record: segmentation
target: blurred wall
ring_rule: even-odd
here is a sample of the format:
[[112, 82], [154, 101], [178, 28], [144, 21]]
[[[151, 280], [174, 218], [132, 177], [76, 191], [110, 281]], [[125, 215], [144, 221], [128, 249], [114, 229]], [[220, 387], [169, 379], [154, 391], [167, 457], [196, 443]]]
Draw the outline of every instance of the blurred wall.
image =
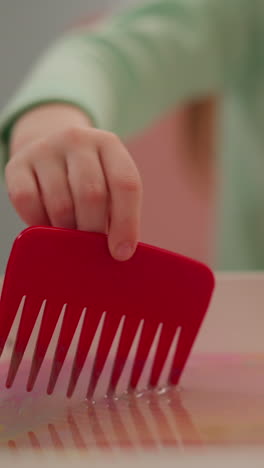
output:
[[[114, 4], [125, 3], [129, 0], [30, 0], [0, 0], [0, 109], [5, 103], [28, 70], [31, 64], [47, 44], [55, 38], [58, 33], [78, 18]], [[7, 199], [2, 179], [0, 185], [0, 274], [3, 272], [11, 244], [15, 236], [23, 226], [16, 216]]]

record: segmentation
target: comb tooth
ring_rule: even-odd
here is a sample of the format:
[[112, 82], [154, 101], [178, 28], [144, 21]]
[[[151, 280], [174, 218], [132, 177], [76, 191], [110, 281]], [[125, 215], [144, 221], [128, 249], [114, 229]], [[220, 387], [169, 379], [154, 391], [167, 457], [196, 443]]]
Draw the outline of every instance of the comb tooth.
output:
[[89, 385], [87, 393], [87, 398], [91, 398], [93, 395], [98, 381], [101, 374], [114, 338], [117, 331], [118, 327], [121, 317], [113, 315], [111, 314], [106, 314], [106, 316], [100, 338], [94, 362]]
[[191, 329], [191, 324], [189, 324], [182, 328], [179, 337], [178, 343], [172, 365], [168, 381], [170, 384], [175, 385], [178, 383], [188, 357], [195, 339], [196, 335], [198, 331], [198, 326], [193, 326]]
[[182, 398], [180, 392], [173, 392], [173, 405], [176, 410], [171, 412], [173, 420], [173, 425], [178, 429], [181, 440], [181, 447], [189, 446], [194, 443], [196, 447], [199, 446], [203, 446], [207, 443], [202, 439], [202, 436], [195, 424], [195, 422], [192, 418], [193, 414], [188, 412], [183, 403]]
[[159, 324], [151, 322], [144, 322], [139, 342], [131, 375], [130, 380], [129, 386], [133, 389], [135, 389], [137, 385], [142, 372], [149, 352], [157, 330]]
[[129, 407], [129, 413], [133, 422], [133, 425], [136, 431], [138, 441], [142, 444], [144, 448], [152, 446], [155, 440], [155, 436], [153, 433], [153, 423], [149, 417], [146, 417], [147, 415], [143, 409], [147, 406], [145, 405], [142, 407], [140, 404], [140, 399], [137, 399], [134, 394], [130, 394], [131, 401]]
[[156, 386], [158, 382], [162, 369], [167, 357], [175, 335], [177, 328], [172, 325], [163, 325], [155, 355], [153, 366], [151, 371], [150, 380], [150, 386]]
[[70, 409], [68, 411], [68, 415], [67, 419], [68, 423], [72, 436], [73, 442], [74, 440], [75, 446], [78, 449], [84, 450], [82, 449], [87, 449], [87, 446], [84, 440], [78, 425]]
[[149, 408], [158, 434], [158, 438], [162, 443], [163, 445], [167, 446], [179, 446], [179, 442], [177, 439], [177, 435], [175, 435], [175, 430], [171, 422], [169, 415], [166, 410], [166, 406], [161, 401], [152, 391], [150, 397], [149, 404]]
[[10, 291], [9, 293], [3, 292], [0, 301], [0, 357], [2, 353], [5, 346], [6, 341], [12, 326], [22, 299], [21, 297], [19, 298]]
[[129, 317], [127, 316], [125, 320], [120, 339], [119, 344], [115, 358], [110, 381], [109, 387], [107, 392], [109, 395], [113, 394], [117, 385], [125, 365], [129, 352], [136, 334], [140, 323], [140, 318]]
[[128, 431], [125, 422], [127, 421], [123, 421], [121, 415], [122, 411], [121, 407], [121, 412], [119, 407], [114, 400], [113, 398], [111, 401], [111, 411], [109, 411], [110, 415], [110, 419], [117, 439], [122, 447], [123, 448], [132, 448], [134, 444], [133, 443], [131, 439], [130, 431]]
[[36, 435], [33, 431], [29, 431], [28, 434], [29, 439], [33, 449], [41, 450], [39, 449], [41, 449], [41, 445]]
[[68, 304], [66, 310], [64, 317], [55, 353], [53, 360], [51, 373], [47, 389], [47, 393], [50, 394], [53, 392], [55, 386], [68, 351], [81, 316], [83, 309], [76, 310], [70, 306]]
[[53, 444], [53, 447], [57, 450], [63, 450], [64, 448], [64, 446], [57, 430], [55, 425], [51, 423], [49, 424], [48, 425], [48, 432], [49, 430], [51, 440]]
[[89, 312], [86, 310], [81, 332], [72, 368], [71, 375], [67, 392], [67, 397], [71, 397], [73, 393], [77, 383], [79, 377], [82, 370], [89, 351], [94, 338], [95, 334], [103, 313], [98, 311], [92, 310]]
[[103, 425], [100, 417], [100, 413], [96, 407], [92, 405], [91, 405], [87, 408], [88, 412], [88, 424], [91, 429], [95, 443], [100, 449], [107, 449], [107, 453], [109, 453], [112, 448], [113, 448], [111, 443], [107, 438], [107, 431]]
[[27, 384], [27, 392], [32, 390], [39, 372], [41, 366], [45, 356], [51, 339], [61, 312], [62, 308], [62, 303], [52, 300], [46, 302], [46, 304], [35, 348], [33, 357], [29, 376]]
[[27, 345], [40, 310], [44, 299], [41, 299], [30, 296], [26, 297], [20, 321], [12, 354], [11, 361], [9, 368], [8, 375], [6, 382], [6, 387], [8, 388], [12, 386], [25, 351]]

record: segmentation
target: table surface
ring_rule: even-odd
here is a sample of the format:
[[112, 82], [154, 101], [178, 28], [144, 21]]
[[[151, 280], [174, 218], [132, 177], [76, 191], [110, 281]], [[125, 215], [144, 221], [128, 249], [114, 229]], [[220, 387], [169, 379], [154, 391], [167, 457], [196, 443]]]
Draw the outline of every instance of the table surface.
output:
[[[43, 395], [43, 387], [48, 371], [48, 364], [44, 366], [33, 394], [28, 394], [23, 390], [27, 370], [27, 358], [23, 364], [16, 383], [10, 391], [0, 384], [0, 434], [1, 460], [6, 461], [5, 466], [13, 466], [17, 463], [28, 468], [49, 462], [65, 468], [74, 462], [76, 467], [87, 466], [87, 459], [96, 461], [97, 466], [125, 465], [132, 466], [136, 463], [140, 466], [172, 466], [178, 459], [182, 466], [222, 466], [237, 463], [240, 467], [247, 466], [254, 461], [254, 467], [263, 466], [264, 428], [264, 347], [263, 340], [264, 318], [263, 310], [264, 294], [264, 274], [225, 274], [217, 275], [216, 289], [207, 316], [195, 345], [179, 389], [163, 389], [159, 392], [143, 392], [133, 396], [121, 395], [118, 401], [99, 400], [92, 407], [77, 396], [70, 402], [65, 400], [62, 395], [67, 375], [67, 363], [53, 398]], [[0, 362], [0, 382], [6, 370], [10, 352], [8, 348]], [[42, 458], [38, 455], [41, 450]]]

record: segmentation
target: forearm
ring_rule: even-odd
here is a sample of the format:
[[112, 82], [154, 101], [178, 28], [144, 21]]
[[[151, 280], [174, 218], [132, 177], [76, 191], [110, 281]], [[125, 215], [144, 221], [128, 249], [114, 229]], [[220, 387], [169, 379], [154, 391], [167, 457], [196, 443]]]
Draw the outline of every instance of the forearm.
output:
[[95, 126], [118, 133], [123, 138], [140, 130], [181, 101], [199, 98], [220, 93], [240, 79], [246, 66], [251, 46], [252, 15], [253, 3], [246, 0], [221, 0], [159, 0], [151, 2], [122, 14], [95, 31], [83, 30], [71, 34], [61, 39], [45, 56], [35, 68], [30, 79], [26, 83], [4, 113], [2, 128], [2, 141], [8, 141], [8, 131], [19, 114], [27, 111], [30, 107], [49, 102], [61, 102], [78, 107], [93, 120]]

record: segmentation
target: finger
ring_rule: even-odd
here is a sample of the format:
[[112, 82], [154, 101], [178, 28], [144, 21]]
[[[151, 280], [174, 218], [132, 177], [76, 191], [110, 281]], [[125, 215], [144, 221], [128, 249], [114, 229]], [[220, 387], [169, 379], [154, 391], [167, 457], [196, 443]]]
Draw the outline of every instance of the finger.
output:
[[109, 247], [112, 254], [117, 260], [127, 260], [132, 256], [135, 250], [139, 236], [142, 196], [142, 189], [141, 180], [137, 169], [129, 154], [117, 138], [111, 135], [105, 139], [105, 144], [101, 145], [100, 153], [107, 184], [109, 188], [111, 200], [110, 215], [109, 238]]
[[75, 228], [76, 224], [74, 208], [71, 192], [67, 177], [67, 170], [64, 158], [53, 152], [51, 147], [49, 154], [47, 153], [41, 157], [39, 156], [34, 162], [34, 168], [42, 196], [46, 210], [52, 225], [57, 227], [66, 228]]
[[9, 197], [14, 207], [18, 214], [27, 225], [49, 225], [50, 223], [42, 201], [38, 185], [34, 174], [29, 164], [24, 163], [20, 157], [20, 161], [14, 159], [17, 157], [13, 155], [13, 159], [6, 165], [5, 176]]
[[94, 232], [106, 232], [107, 228], [108, 193], [104, 175], [102, 169], [97, 153], [87, 145], [83, 148], [79, 149], [77, 154], [69, 154], [67, 158], [68, 176], [69, 182], [73, 196], [78, 229]]

